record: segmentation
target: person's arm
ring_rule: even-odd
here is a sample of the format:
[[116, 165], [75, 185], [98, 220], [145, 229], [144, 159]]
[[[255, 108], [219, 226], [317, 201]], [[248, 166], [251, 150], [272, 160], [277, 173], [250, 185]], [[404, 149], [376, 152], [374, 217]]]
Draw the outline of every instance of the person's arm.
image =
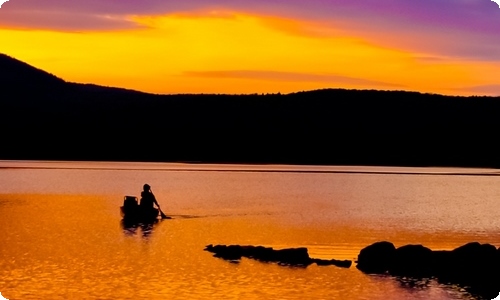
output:
[[159, 209], [160, 206], [157, 201], [153, 193], [151, 193], [153, 200], [153, 201]]

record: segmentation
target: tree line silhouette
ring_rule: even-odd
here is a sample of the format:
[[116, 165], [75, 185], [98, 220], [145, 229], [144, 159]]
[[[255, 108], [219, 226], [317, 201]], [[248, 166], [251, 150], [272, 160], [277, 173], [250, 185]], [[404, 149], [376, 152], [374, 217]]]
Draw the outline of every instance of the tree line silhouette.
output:
[[191, 162], [220, 163], [257, 163], [347, 165], [500, 167], [496, 138], [500, 127], [500, 97], [457, 97], [398, 91], [327, 89], [286, 94], [248, 95], [201, 94], [157, 95], [116, 88], [70, 83], [5, 55], [0, 55], [0, 125], [3, 129], [0, 159]]

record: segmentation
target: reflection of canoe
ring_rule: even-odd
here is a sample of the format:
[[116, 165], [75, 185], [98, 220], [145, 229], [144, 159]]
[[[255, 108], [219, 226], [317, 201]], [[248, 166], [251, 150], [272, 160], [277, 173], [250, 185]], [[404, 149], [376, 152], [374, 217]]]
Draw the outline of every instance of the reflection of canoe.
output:
[[124, 205], [120, 207], [120, 212], [124, 222], [129, 224], [138, 223], [155, 223], [160, 218], [158, 209], [150, 207], [146, 208], [139, 206], [137, 201], [137, 197], [133, 196], [124, 196]]

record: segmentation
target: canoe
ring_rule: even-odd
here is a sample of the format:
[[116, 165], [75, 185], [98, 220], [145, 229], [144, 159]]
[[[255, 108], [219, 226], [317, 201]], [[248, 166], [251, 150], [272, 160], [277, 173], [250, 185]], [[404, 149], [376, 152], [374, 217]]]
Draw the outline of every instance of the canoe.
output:
[[160, 217], [158, 209], [154, 208], [147, 208], [141, 207], [138, 203], [137, 197], [133, 196], [124, 196], [124, 205], [120, 207], [120, 213], [122, 217], [124, 222], [131, 224], [137, 223], [153, 223], [157, 222]]

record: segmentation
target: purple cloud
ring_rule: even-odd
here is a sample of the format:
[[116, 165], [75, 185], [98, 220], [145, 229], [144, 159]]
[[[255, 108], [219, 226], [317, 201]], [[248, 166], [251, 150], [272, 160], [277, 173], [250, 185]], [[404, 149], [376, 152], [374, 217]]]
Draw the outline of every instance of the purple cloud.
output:
[[128, 19], [129, 15], [156, 15], [197, 10], [220, 9], [311, 20], [339, 28], [349, 34], [357, 34], [373, 43], [410, 51], [419, 51], [427, 55], [439, 55], [480, 60], [500, 60], [500, 10], [496, 4], [489, 0], [380, 0], [376, 1], [368, 0], [222, 0], [185, 0], [181, 1], [137, 0], [13, 0], [5, 3], [0, 11], [0, 27], [28, 28], [39, 28], [64, 31], [87, 30], [109, 30], [133, 28], [139, 26]]
[[189, 10], [220, 8], [260, 13], [265, 13], [320, 20], [329, 20], [338, 18], [352, 20], [369, 25], [376, 25], [384, 20], [388, 23], [398, 23], [404, 27], [412, 27], [416, 24], [422, 24], [467, 30], [479, 31], [485, 33], [500, 34], [500, 10], [494, 2], [487, 0], [468, 1], [464, 0], [381, 0], [377, 1], [365, 0], [356, 1], [352, 0], [310, 0], [306, 2], [302, 0], [255, 0], [251, 1], [235, 0], [214, 0], [210, 1], [202, 0], [166, 1], [156, 0], [83, 0], [14, 0], [5, 4], [5, 8], [0, 12], [0, 16], [15, 13], [25, 12], [73, 14], [92, 15], [127, 15], [162, 14]]
[[67, 13], [55, 11], [50, 11], [42, 13], [35, 11], [15, 11], [0, 17], [0, 28], [4, 24], [4, 26], [13, 27], [17, 29], [43, 29], [70, 32], [85, 31], [112, 30], [116, 30], [138, 28], [138, 24], [118, 16], [78, 13]]

